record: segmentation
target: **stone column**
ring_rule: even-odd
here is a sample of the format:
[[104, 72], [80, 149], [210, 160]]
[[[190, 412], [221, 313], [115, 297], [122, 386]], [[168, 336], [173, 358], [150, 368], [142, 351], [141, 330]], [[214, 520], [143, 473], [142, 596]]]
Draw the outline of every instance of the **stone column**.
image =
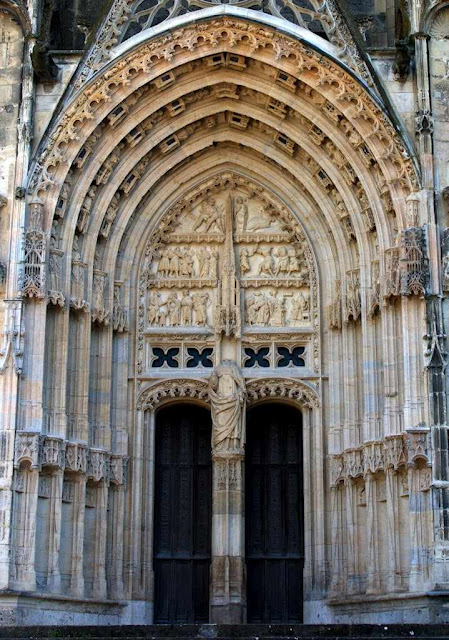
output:
[[213, 454], [213, 493], [212, 538], [211, 595], [211, 622], [218, 623], [238, 624], [244, 622], [246, 603], [246, 597], [244, 547], [244, 453]]
[[86, 476], [83, 474], [78, 474], [74, 476], [74, 489], [72, 519], [72, 543], [71, 547], [72, 551], [71, 572], [70, 593], [74, 596], [83, 597], [84, 593], [83, 559], [84, 537], [85, 504], [86, 490]]
[[64, 471], [61, 469], [54, 469], [51, 474], [50, 499], [50, 507], [48, 528], [49, 532], [49, 547], [47, 577], [47, 588], [52, 593], [61, 593], [61, 579], [59, 567], [59, 557], [61, 534], [62, 487], [63, 485]]
[[344, 586], [344, 563], [342, 537], [342, 510], [343, 504], [342, 497], [341, 484], [343, 480], [343, 459], [342, 454], [334, 454], [330, 459], [330, 485], [331, 527], [331, 556], [332, 576], [329, 588], [330, 595], [334, 597], [341, 596]]
[[399, 485], [398, 468], [406, 462], [402, 435], [391, 435], [386, 437], [384, 442], [385, 464], [386, 488], [387, 528], [388, 575], [387, 579], [389, 592], [401, 591], [402, 587], [402, 571], [400, 557], [400, 525], [399, 502]]
[[13, 589], [28, 591], [36, 591], [35, 557], [36, 537], [36, 519], [38, 495], [39, 469], [30, 467], [18, 471], [16, 477], [16, 493], [21, 494], [17, 498], [15, 507], [14, 528], [14, 541], [11, 585]]
[[366, 526], [367, 554], [367, 581], [366, 592], [369, 594], [376, 594], [380, 592], [379, 555], [379, 547], [377, 503], [377, 482], [373, 473], [369, 471], [365, 473], [365, 490], [367, 511]]
[[99, 598], [107, 598], [106, 572], [106, 551], [107, 519], [108, 489], [107, 480], [102, 479], [95, 489], [95, 554], [92, 596]]
[[209, 395], [211, 402], [213, 429], [212, 435], [213, 487], [212, 510], [212, 555], [211, 578], [211, 623], [241, 623], [245, 621], [246, 613], [246, 588], [244, 555], [244, 457], [246, 388], [242, 373], [234, 361], [224, 360], [211, 375], [209, 385]]
[[123, 566], [123, 547], [124, 507], [124, 484], [117, 485], [115, 484], [110, 486], [109, 495], [109, 525], [108, 529], [110, 543], [109, 562], [109, 594], [111, 599], [122, 599], [124, 595]]

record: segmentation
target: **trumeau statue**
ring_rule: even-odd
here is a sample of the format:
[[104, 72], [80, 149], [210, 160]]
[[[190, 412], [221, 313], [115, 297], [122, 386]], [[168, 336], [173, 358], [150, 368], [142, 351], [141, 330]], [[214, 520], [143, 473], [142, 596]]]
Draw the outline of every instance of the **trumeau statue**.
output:
[[213, 424], [212, 443], [213, 449], [218, 452], [234, 452], [242, 449], [245, 437], [245, 415], [246, 393], [245, 382], [242, 374], [236, 363], [230, 360], [224, 360], [212, 373], [209, 382], [209, 395], [211, 403], [212, 420]]

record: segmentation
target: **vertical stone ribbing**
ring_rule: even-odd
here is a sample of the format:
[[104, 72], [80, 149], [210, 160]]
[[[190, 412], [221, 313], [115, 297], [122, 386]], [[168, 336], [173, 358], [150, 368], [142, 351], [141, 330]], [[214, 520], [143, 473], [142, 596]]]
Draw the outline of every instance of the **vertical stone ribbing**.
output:
[[84, 547], [84, 527], [85, 509], [86, 487], [86, 477], [83, 473], [75, 476], [73, 482], [74, 490], [72, 508], [72, 536], [71, 553], [72, 557], [71, 564], [71, 570], [70, 593], [75, 596], [83, 597], [84, 593], [83, 553]]

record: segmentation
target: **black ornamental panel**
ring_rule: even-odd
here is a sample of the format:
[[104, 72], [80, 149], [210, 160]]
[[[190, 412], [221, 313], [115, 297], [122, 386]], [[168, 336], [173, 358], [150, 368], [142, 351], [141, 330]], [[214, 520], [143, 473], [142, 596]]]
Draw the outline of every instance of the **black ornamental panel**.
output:
[[248, 623], [267, 623], [302, 622], [303, 595], [302, 582], [304, 555], [302, 432], [302, 417], [300, 412], [291, 407], [279, 404], [263, 404], [248, 411], [247, 421], [245, 501]]
[[209, 621], [209, 578], [211, 555], [211, 417], [207, 410], [197, 406], [185, 404], [177, 404], [160, 410], [156, 419], [155, 463], [154, 571], [155, 585], [155, 623], [199, 623]]

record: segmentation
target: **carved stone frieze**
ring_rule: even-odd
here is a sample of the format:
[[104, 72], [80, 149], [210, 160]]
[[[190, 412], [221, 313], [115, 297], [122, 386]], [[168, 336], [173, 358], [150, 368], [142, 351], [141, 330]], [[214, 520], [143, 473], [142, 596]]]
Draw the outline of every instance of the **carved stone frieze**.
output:
[[208, 383], [202, 380], [188, 379], [176, 379], [162, 381], [143, 391], [139, 397], [137, 403], [137, 409], [141, 411], [152, 409], [160, 402], [165, 399], [184, 398], [194, 398], [205, 402], [209, 402]]
[[406, 456], [404, 438], [402, 434], [396, 435], [385, 436], [384, 445], [385, 468], [393, 468], [395, 471], [406, 463]]
[[276, 378], [270, 379], [263, 378], [249, 380], [246, 386], [247, 390], [248, 404], [258, 401], [268, 399], [281, 398], [295, 400], [301, 406], [311, 409], [317, 409], [320, 405], [320, 401], [319, 396], [315, 390], [305, 383], [299, 380], [294, 380], [287, 378]]

